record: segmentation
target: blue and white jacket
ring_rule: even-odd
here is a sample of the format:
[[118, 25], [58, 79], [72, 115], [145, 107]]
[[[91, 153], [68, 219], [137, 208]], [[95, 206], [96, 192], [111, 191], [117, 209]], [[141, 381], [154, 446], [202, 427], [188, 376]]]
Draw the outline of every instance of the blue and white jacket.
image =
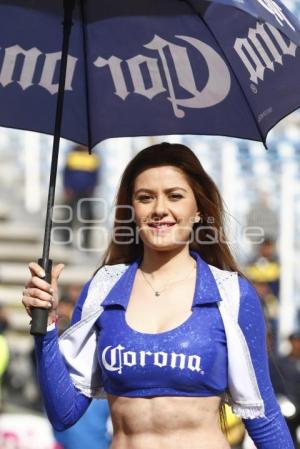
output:
[[[249, 433], [256, 445], [257, 449], [293, 449], [292, 440], [274, 394], [270, 379], [266, 346], [266, 327], [259, 298], [253, 286], [245, 279], [234, 272], [219, 269], [206, 263], [197, 252], [191, 251], [191, 255], [196, 259], [197, 267], [196, 291], [199, 304], [216, 301], [225, 331], [228, 357], [227, 364], [227, 388], [223, 399], [230, 405], [235, 413], [242, 418]], [[84, 287], [73, 315], [73, 325], [58, 339], [56, 329], [51, 330], [43, 337], [35, 337], [39, 379], [48, 416], [55, 428], [59, 430], [71, 426], [84, 413], [92, 398], [106, 398], [106, 392], [103, 385], [97, 350], [99, 331], [96, 324], [104, 309], [104, 304], [114, 304], [117, 298], [123, 297], [125, 290], [128, 298], [132, 284], [139, 261], [128, 264], [104, 265]]]

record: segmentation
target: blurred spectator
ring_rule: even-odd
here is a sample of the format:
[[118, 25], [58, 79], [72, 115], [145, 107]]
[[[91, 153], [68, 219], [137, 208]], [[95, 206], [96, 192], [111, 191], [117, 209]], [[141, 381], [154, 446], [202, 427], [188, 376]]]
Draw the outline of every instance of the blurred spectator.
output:
[[[76, 222], [80, 222], [82, 227], [87, 228], [82, 231], [82, 240], [80, 243], [83, 249], [91, 247], [91, 225], [90, 221], [94, 219], [92, 200], [99, 180], [98, 177], [100, 162], [99, 157], [94, 153], [90, 155], [85, 146], [78, 145], [68, 153], [65, 166], [63, 172], [63, 186], [64, 190], [63, 194], [64, 204], [70, 207], [72, 212], [72, 218], [70, 222], [71, 228], [74, 232]], [[65, 242], [70, 240], [68, 234], [64, 232], [63, 237]], [[78, 202], [80, 205], [77, 209]]]
[[2, 384], [3, 376], [7, 368], [9, 359], [9, 350], [7, 342], [4, 333], [8, 326], [8, 320], [6, 316], [5, 312], [2, 306], [0, 304], [0, 413], [3, 409]]
[[267, 283], [270, 287], [274, 295], [278, 298], [279, 294], [279, 285], [280, 269], [279, 264], [278, 257], [276, 253], [276, 242], [273, 238], [269, 237], [265, 237], [264, 241], [256, 248], [256, 253], [252, 259], [248, 262], [245, 270], [245, 274], [252, 280], [258, 282], [263, 282]]

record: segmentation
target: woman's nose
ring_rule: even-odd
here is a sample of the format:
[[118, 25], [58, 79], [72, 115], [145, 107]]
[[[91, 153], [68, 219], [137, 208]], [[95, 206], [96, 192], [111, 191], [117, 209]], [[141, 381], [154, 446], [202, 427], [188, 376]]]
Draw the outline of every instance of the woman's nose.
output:
[[165, 212], [167, 207], [166, 201], [164, 197], [162, 196], [158, 196], [155, 201], [154, 204], [153, 210], [155, 213], [159, 215]]

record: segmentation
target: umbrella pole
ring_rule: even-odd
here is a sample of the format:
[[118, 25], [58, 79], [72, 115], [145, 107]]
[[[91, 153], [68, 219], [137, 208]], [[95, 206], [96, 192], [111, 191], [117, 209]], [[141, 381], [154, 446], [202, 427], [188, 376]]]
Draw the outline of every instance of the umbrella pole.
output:
[[[55, 195], [55, 190], [59, 149], [60, 140], [64, 98], [65, 84], [70, 34], [72, 26], [72, 17], [75, 4], [75, 0], [64, 0], [63, 42], [60, 68], [59, 83], [56, 110], [55, 124], [52, 151], [51, 169], [50, 176], [48, 194], [46, 218], [45, 227], [42, 258], [38, 260], [39, 265], [44, 269], [46, 273], [45, 280], [51, 284], [52, 259], [49, 259], [50, 245], [52, 225], [52, 217]], [[42, 335], [46, 334], [48, 315], [48, 310], [43, 308], [32, 308], [32, 317], [30, 333], [33, 335]]]

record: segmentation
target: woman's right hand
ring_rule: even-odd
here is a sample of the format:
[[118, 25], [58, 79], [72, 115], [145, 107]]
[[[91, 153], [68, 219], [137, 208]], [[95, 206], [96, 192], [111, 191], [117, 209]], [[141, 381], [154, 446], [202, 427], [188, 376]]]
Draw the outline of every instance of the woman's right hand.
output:
[[31, 275], [31, 277], [25, 285], [25, 289], [23, 291], [22, 302], [29, 316], [32, 317], [32, 308], [39, 307], [49, 310], [49, 315], [48, 324], [52, 322], [54, 317], [56, 317], [56, 310], [58, 303], [58, 279], [65, 265], [61, 264], [56, 265], [52, 268], [51, 279], [51, 284], [42, 279], [45, 275], [44, 269], [35, 262], [30, 262], [28, 265]]

